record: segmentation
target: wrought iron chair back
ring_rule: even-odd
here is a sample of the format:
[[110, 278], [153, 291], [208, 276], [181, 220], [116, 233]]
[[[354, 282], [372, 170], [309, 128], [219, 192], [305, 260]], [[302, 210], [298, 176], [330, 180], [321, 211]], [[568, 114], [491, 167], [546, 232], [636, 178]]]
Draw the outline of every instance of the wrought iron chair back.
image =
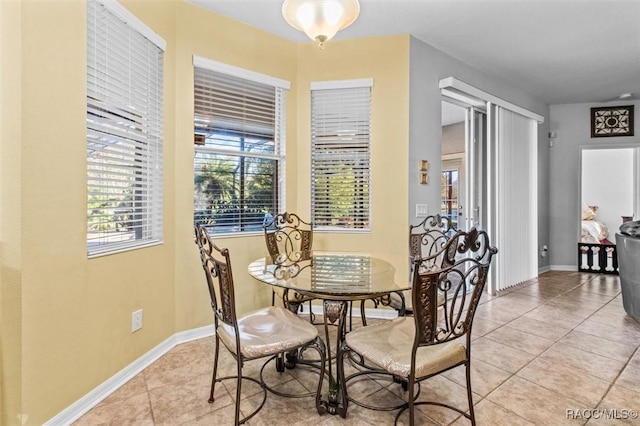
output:
[[[446, 246], [442, 248], [441, 252], [433, 254], [442, 257], [442, 268], [431, 270], [423, 267], [424, 258], [414, 259], [414, 273], [412, 292], [413, 311], [416, 329], [414, 344], [414, 352], [419, 347], [444, 343], [465, 336], [469, 343], [472, 323], [478, 304], [486, 283], [489, 267], [497, 249], [491, 246], [486, 232], [472, 228], [469, 232], [457, 231], [448, 241]], [[449, 295], [448, 311], [444, 317], [445, 324], [438, 321], [437, 308], [437, 295], [439, 291]]]
[[273, 262], [277, 264], [284, 264], [297, 262], [310, 259], [313, 240], [313, 225], [309, 222], [302, 220], [297, 214], [285, 212], [276, 215], [271, 221], [267, 221], [263, 226], [267, 248]]
[[[409, 230], [409, 256], [411, 268], [410, 274], [413, 278], [414, 272], [414, 264], [417, 259], [420, 259], [419, 267], [421, 272], [442, 268], [451, 265], [447, 263], [448, 257], [444, 255], [444, 251], [450, 238], [456, 231], [449, 218], [437, 214], [425, 217], [418, 225], [410, 225]], [[390, 305], [397, 310], [401, 316], [413, 312], [413, 303], [410, 297], [410, 292], [401, 292], [390, 295]], [[443, 307], [446, 316], [447, 293], [441, 293], [439, 299], [438, 305]]]
[[[303, 220], [297, 214], [285, 212], [277, 215], [263, 224], [264, 233], [267, 249], [273, 263], [277, 265], [276, 273], [295, 273], [304, 267], [303, 262], [311, 259], [312, 255], [313, 233], [313, 224]], [[290, 290], [272, 289], [272, 305], [275, 305], [276, 295], [282, 299], [286, 307], [291, 303], [300, 304], [309, 301], [309, 313], [311, 322], [315, 322], [315, 316], [311, 309], [311, 298]]]
[[235, 293], [233, 277], [228, 249], [221, 249], [211, 240], [205, 227], [195, 224], [195, 240], [199, 250], [201, 262], [204, 271], [211, 300], [211, 304], [215, 319], [215, 326], [218, 327], [218, 320], [233, 327], [237, 334], [237, 316], [235, 306]]
[[409, 239], [410, 257], [412, 260], [418, 257], [425, 259], [421, 263], [421, 267], [429, 269], [444, 266], [437, 261], [444, 259], [440, 256], [442, 249], [447, 243], [452, 235], [457, 231], [453, 226], [449, 218], [437, 214], [425, 217], [418, 225], [410, 225]]

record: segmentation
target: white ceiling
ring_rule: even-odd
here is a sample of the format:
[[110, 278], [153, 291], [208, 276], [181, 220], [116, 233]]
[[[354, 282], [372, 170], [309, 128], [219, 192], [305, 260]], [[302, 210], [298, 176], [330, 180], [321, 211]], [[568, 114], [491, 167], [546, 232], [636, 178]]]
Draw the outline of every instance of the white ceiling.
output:
[[[477, 69], [500, 78], [550, 104], [614, 101], [622, 93], [632, 93], [635, 99], [640, 98], [640, 0], [360, 0], [361, 12], [356, 22], [336, 35], [335, 39], [340, 39], [386, 35], [411, 34], [417, 38]], [[302, 42], [309, 41], [304, 34], [290, 27], [282, 18], [281, 9], [282, 0], [189, 0], [213, 11], [293, 41]]]

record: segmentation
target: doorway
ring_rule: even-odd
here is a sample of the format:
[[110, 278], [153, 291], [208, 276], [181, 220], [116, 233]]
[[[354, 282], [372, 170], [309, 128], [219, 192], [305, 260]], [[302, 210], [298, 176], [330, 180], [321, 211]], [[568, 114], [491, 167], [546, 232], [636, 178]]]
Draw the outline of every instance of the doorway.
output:
[[486, 114], [480, 107], [444, 96], [442, 100], [442, 117], [441, 204], [440, 215], [450, 218], [456, 229], [467, 230], [473, 227], [481, 228], [486, 227], [484, 220], [486, 216], [486, 135]]
[[638, 182], [640, 174], [640, 147], [627, 146], [609, 147], [595, 146], [597, 147], [582, 147], [580, 163], [581, 169], [580, 198], [581, 202], [579, 243], [615, 244], [615, 234], [623, 222], [634, 219], [638, 220], [640, 213], [640, 186]]

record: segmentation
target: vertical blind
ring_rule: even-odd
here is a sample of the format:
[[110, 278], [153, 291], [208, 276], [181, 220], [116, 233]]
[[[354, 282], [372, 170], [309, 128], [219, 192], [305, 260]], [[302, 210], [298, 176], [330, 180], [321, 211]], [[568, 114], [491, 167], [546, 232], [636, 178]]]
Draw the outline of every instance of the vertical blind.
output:
[[[139, 31], [140, 22], [117, 3], [108, 1], [102, 2], [90, 0], [87, 5], [87, 150], [88, 212], [87, 250], [89, 256], [111, 253], [162, 241], [163, 109], [163, 47]], [[152, 33], [147, 27], [144, 32]]]
[[538, 235], [537, 216], [537, 123], [531, 119], [501, 107], [496, 107], [496, 148], [495, 152], [496, 164], [495, 223], [496, 245], [500, 251], [496, 259], [497, 281], [497, 290], [501, 290], [536, 277], [538, 273], [537, 248]]
[[194, 128], [195, 132], [194, 185], [194, 221], [211, 227], [212, 232], [223, 233], [261, 231], [265, 218], [274, 216], [284, 208], [284, 169], [285, 89], [253, 79], [195, 65], [194, 72]]
[[317, 228], [343, 228], [357, 230], [370, 230], [370, 200], [371, 112], [371, 80], [359, 80], [354, 82], [327, 82], [312, 84], [311, 91], [311, 185], [312, 221]]

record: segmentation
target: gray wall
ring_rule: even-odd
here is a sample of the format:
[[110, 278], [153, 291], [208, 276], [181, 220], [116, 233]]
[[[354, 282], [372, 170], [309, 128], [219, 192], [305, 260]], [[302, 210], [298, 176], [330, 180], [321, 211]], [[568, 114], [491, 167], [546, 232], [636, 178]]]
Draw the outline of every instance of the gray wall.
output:
[[[551, 268], [577, 270], [577, 244], [579, 237], [580, 186], [579, 165], [580, 147], [634, 147], [640, 145], [640, 136], [636, 125], [636, 136], [597, 138], [590, 138], [590, 107], [634, 104], [637, 118], [640, 101], [631, 102], [552, 105], [550, 109], [550, 129], [557, 134], [550, 152], [550, 229], [549, 254]], [[607, 164], [602, 167], [615, 167], [615, 164]]]
[[[415, 223], [415, 203], [428, 203], [431, 214], [437, 212], [440, 204], [440, 187], [439, 180], [432, 177], [440, 176], [441, 140], [441, 94], [438, 85], [440, 79], [452, 76], [473, 86], [545, 117], [545, 122], [538, 127], [539, 195], [538, 203], [539, 209], [539, 245], [549, 244], [549, 149], [547, 135], [549, 131], [549, 109], [548, 105], [529, 94], [501, 80], [473, 68], [411, 36], [410, 43], [410, 79], [409, 148], [409, 223]], [[431, 181], [428, 185], [419, 185], [417, 162], [419, 158], [429, 160]], [[543, 268], [549, 265], [548, 258], [539, 258], [539, 266]]]

